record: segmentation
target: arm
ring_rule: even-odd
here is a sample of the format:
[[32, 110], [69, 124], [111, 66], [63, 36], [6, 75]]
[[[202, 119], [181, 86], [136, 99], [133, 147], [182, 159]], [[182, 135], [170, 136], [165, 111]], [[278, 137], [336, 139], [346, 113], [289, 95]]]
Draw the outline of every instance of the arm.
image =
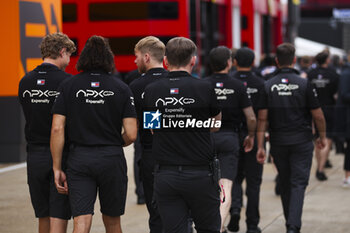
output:
[[122, 135], [123, 141], [124, 139], [125, 144], [123, 145], [124, 147], [129, 145], [135, 141], [137, 137], [137, 120], [136, 118], [126, 117], [128, 118], [123, 118], [123, 124], [124, 132]]
[[62, 194], [67, 194], [68, 192], [68, 188], [65, 174], [62, 170], [61, 166], [62, 160], [62, 154], [64, 146], [65, 140], [65, 129], [66, 117], [63, 115], [58, 114], [54, 114], [53, 117], [51, 132], [50, 145], [51, 152], [53, 161], [54, 181], [58, 192]]
[[[221, 121], [222, 116], [221, 111], [220, 113], [213, 117], [213, 119], [216, 121], [214, 122]], [[214, 127], [210, 128], [210, 132], [216, 132], [220, 130], [221, 125], [220, 123], [220, 127], [215, 127], [216, 124], [214, 124]]]
[[326, 125], [325, 120], [322, 109], [321, 108], [317, 108], [312, 110], [311, 111], [312, 117], [316, 127], [319, 133], [319, 137], [316, 141], [316, 145], [321, 149], [325, 147], [326, 143]]
[[248, 135], [245, 139], [243, 144], [245, 152], [248, 152], [252, 150], [254, 145], [254, 139], [256, 127], [256, 118], [252, 107], [250, 106], [251, 107], [244, 108], [243, 111], [245, 115], [248, 131]]
[[265, 132], [267, 127], [268, 111], [267, 109], [260, 109], [258, 113], [257, 135], [257, 142], [258, 146], [257, 157], [257, 161], [262, 164], [263, 164], [266, 158], [266, 155], [264, 147], [264, 142]]

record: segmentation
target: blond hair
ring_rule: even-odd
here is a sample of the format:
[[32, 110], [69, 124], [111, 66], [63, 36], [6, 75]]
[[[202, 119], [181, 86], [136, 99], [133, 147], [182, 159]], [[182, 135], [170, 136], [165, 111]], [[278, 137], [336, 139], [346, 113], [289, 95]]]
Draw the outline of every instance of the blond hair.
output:
[[54, 59], [58, 58], [62, 49], [65, 48], [67, 52], [71, 53], [75, 52], [76, 48], [74, 43], [72, 40], [71, 41], [67, 35], [60, 32], [56, 32], [58, 33], [49, 34], [44, 37], [40, 45], [41, 52], [43, 60], [45, 58], [50, 58]]
[[165, 44], [156, 37], [152, 36], [147, 36], [139, 41], [135, 46], [135, 52], [138, 51], [142, 53], [142, 54], [149, 53], [151, 57], [153, 57], [156, 61], [161, 62], [163, 61], [163, 59], [165, 52]]

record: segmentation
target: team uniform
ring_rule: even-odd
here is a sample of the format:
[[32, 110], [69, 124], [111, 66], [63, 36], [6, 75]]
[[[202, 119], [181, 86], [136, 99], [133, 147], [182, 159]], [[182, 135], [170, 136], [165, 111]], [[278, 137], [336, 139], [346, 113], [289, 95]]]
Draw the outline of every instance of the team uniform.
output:
[[67, 166], [67, 179], [69, 191], [69, 197], [73, 216], [85, 215], [94, 213], [94, 205], [98, 189], [102, 213], [108, 216], [119, 216], [124, 214], [127, 188], [127, 168], [122, 146], [124, 143], [121, 135], [121, 131], [123, 118], [135, 118], [136, 114], [134, 106], [132, 94], [128, 86], [110, 74], [98, 70], [83, 72], [75, 76], [60, 87], [60, 95], [57, 99], [52, 111], [54, 114], [58, 114], [66, 116], [66, 126], [68, 138], [71, 144]]
[[242, 120], [241, 110], [251, 106], [251, 102], [248, 97], [246, 87], [239, 81], [225, 74], [216, 73], [205, 79], [211, 83], [217, 96], [217, 99], [222, 110], [222, 124], [220, 130], [217, 132], [211, 134], [214, 142], [214, 146], [220, 162], [221, 173], [221, 177], [234, 181], [237, 173], [239, 142], [238, 134]]
[[[71, 215], [68, 197], [67, 195], [59, 194], [56, 189], [54, 182], [52, 167], [52, 158], [50, 150], [50, 137], [52, 120], [51, 111], [55, 98], [60, 94], [57, 90], [60, 84], [65, 80], [71, 76], [58, 68], [57, 66], [47, 63], [43, 63], [24, 76], [20, 82], [18, 95], [20, 103], [22, 106], [26, 122], [25, 125], [25, 135], [27, 143], [27, 175], [31, 201], [37, 218], [52, 217], [63, 219], [70, 219]], [[65, 170], [65, 162], [67, 155], [67, 145], [63, 152], [63, 160], [62, 165]]]
[[210, 118], [219, 114], [220, 112], [215, 93], [209, 82], [197, 79], [184, 71], [173, 71], [165, 78], [147, 86], [145, 90], [145, 105], [154, 111], [152, 119], [158, 119], [161, 126], [154, 129], [153, 142], [153, 155], [157, 163], [154, 180], [155, 196], [163, 224], [164, 229], [166, 233], [171, 232], [188, 233], [189, 210], [194, 221], [197, 232], [219, 232], [221, 223], [219, 210], [220, 204], [220, 197], [218, 185], [212, 178], [213, 174], [210, 169], [210, 164], [213, 159], [212, 147], [209, 128], [201, 128], [197, 125], [211, 123]]
[[154, 157], [152, 151], [152, 135], [149, 129], [143, 129], [143, 113], [144, 105], [143, 101], [144, 93], [146, 86], [165, 77], [168, 73], [165, 69], [161, 68], [152, 68], [145, 73], [139, 78], [134, 81], [130, 84], [130, 88], [134, 95], [135, 101], [135, 105], [140, 126], [139, 127], [139, 132], [140, 140], [142, 148], [140, 168], [142, 182], [143, 184], [147, 208], [150, 215], [149, 222], [150, 232], [153, 233], [162, 232], [162, 224], [159, 213], [155, 205], [153, 195], [153, 189], [154, 179], [153, 174], [155, 163]]
[[308, 184], [313, 153], [312, 132], [311, 122], [312, 118], [310, 110], [316, 109], [320, 107], [317, 97], [316, 91], [310, 83], [305, 79], [301, 78], [296, 70], [288, 68], [284, 68], [279, 70], [276, 76], [265, 83], [265, 89], [267, 96], [267, 106], [271, 149], [270, 151], [272, 155], [280, 177], [282, 203], [287, 226], [292, 226], [301, 229], [301, 219], [305, 190]]
[[[243, 144], [244, 140], [248, 134], [248, 130], [245, 121], [239, 131], [240, 147], [238, 165], [238, 172], [232, 190], [232, 196], [231, 215], [240, 215], [241, 207], [242, 209], [243, 199], [242, 183], [245, 178], [247, 183], [246, 190], [247, 199], [246, 218], [247, 226], [251, 226], [255, 227], [258, 225], [260, 217], [259, 212], [259, 204], [260, 186], [262, 181], [263, 165], [257, 162], [256, 158], [257, 148], [257, 144], [255, 140], [253, 149], [247, 153], [244, 151]], [[253, 108], [256, 116], [258, 116], [258, 110], [266, 108], [264, 82], [264, 80], [256, 76], [252, 72], [238, 71], [233, 77], [236, 79], [241, 81], [247, 88], [247, 92], [253, 105]]]
[[333, 69], [329, 68], [318, 67], [313, 69], [309, 72], [307, 76], [309, 81], [313, 84], [317, 92], [318, 98], [326, 120], [326, 125], [327, 127], [326, 132], [328, 138], [333, 138], [333, 131], [334, 123], [333, 125], [334, 117], [334, 108], [336, 101], [334, 95], [337, 93], [339, 81], [339, 75]]

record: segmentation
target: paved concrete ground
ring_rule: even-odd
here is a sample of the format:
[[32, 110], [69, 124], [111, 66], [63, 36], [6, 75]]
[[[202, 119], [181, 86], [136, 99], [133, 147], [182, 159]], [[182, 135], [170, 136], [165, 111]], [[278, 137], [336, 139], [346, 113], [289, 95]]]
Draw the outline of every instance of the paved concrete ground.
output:
[[[331, 159], [334, 167], [326, 172], [330, 180], [321, 183], [315, 180], [314, 175], [315, 173], [313, 168], [309, 187], [307, 191], [304, 208], [302, 233], [350, 233], [350, 189], [342, 189], [341, 182], [343, 178], [343, 156], [331, 154]], [[35, 233], [37, 228], [37, 222], [34, 218], [34, 214], [30, 202], [28, 188], [26, 182], [26, 169], [22, 168], [17, 170], [3, 173], [0, 173], [0, 233]], [[275, 171], [271, 164], [266, 164], [264, 169], [264, 175], [261, 196], [261, 221], [260, 226], [264, 233], [284, 233], [285, 231], [280, 199], [274, 195], [274, 183]], [[133, 153], [133, 149], [131, 146], [125, 149], [129, 167], [129, 183], [126, 213], [122, 218], [122, 225], [124, 233], [148, 233], [147, 217], [147, 213], [145, 205], [136, 205], [136, 197], [134, 191], [135, 187], [134, 183], [132, 167]], [[96, 203], [92, 228], [91, 233], [103, 233], [104, 229], [99, 210], [99, 204]], [[241, 228], [240, 233], [245, 232], [244, 213], [244, 208], [242, 212]], [[69, 232], [72, 232], [72, 223], [70, 220], [69, 227]]]

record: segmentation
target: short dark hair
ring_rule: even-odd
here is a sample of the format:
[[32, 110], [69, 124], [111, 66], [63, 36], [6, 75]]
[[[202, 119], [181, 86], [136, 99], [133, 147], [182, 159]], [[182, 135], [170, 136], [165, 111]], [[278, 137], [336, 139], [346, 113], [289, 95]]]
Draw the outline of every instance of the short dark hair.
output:
[[114, 60], [114, 56], [112, 52], [109, 44], [107, 40], [103, 37], [94, 35], [88, 39], [82, 51], [78, 61], [76, 67], [78, 71], [98, 70], [102, 70], [108, 73], [113, 72], [115, 67]]
[[224, 46], [219, 46], [212, 49], [209, 54], [210, 65], [212, 69], [213, 72], [216, 72], [224, 70], [227, 66], [227, 63], [230, 58], [231, 60], [231, 54], [232, 54], [231, 50]]
[[329, 53], [325, 51], [318, 53], [315, 57], [315, 59], [318, 65], [321, 65], [325, 64], [329, 56]]
[[56, 32], [58, 33], [49, 34], [44, 37], [40, 45], [41, 52], [42, 56], [42, 59], [49, 58], [53, 59], [57, 59], [60, 55], [60, 51], [64, 48], [66, 48], [66, 51], [71, 54], [71, 53], [75, 52], [76, 48], [74, 42], [71, 40], [69, 38], [66, 34], [60, 32]]
[[177, 67], [180, 67], [187, 66], [191, 60], [192, 57], [195, 56], [197, 48], [193, 41], [187, 38], [181, 37], [175, 37], [168, 41], [166, 48], [165, 54], [170, 65]]
[[254, 51], [249, 48], [245, 47], [238, 49], [235, 56], [235, 60], [237, 61], [237, 65], [240, 67], [246, 68], [251, 67], [254, 61], [255, 57]]
[[277, 59], [280, 66], [284, 66], [293, 64], [294, 59], [295, 55], [295, 48], [292, 44], [288, 43], [284, 43], [282, 44], [281, 44], [277, 47], [276, 54]]

